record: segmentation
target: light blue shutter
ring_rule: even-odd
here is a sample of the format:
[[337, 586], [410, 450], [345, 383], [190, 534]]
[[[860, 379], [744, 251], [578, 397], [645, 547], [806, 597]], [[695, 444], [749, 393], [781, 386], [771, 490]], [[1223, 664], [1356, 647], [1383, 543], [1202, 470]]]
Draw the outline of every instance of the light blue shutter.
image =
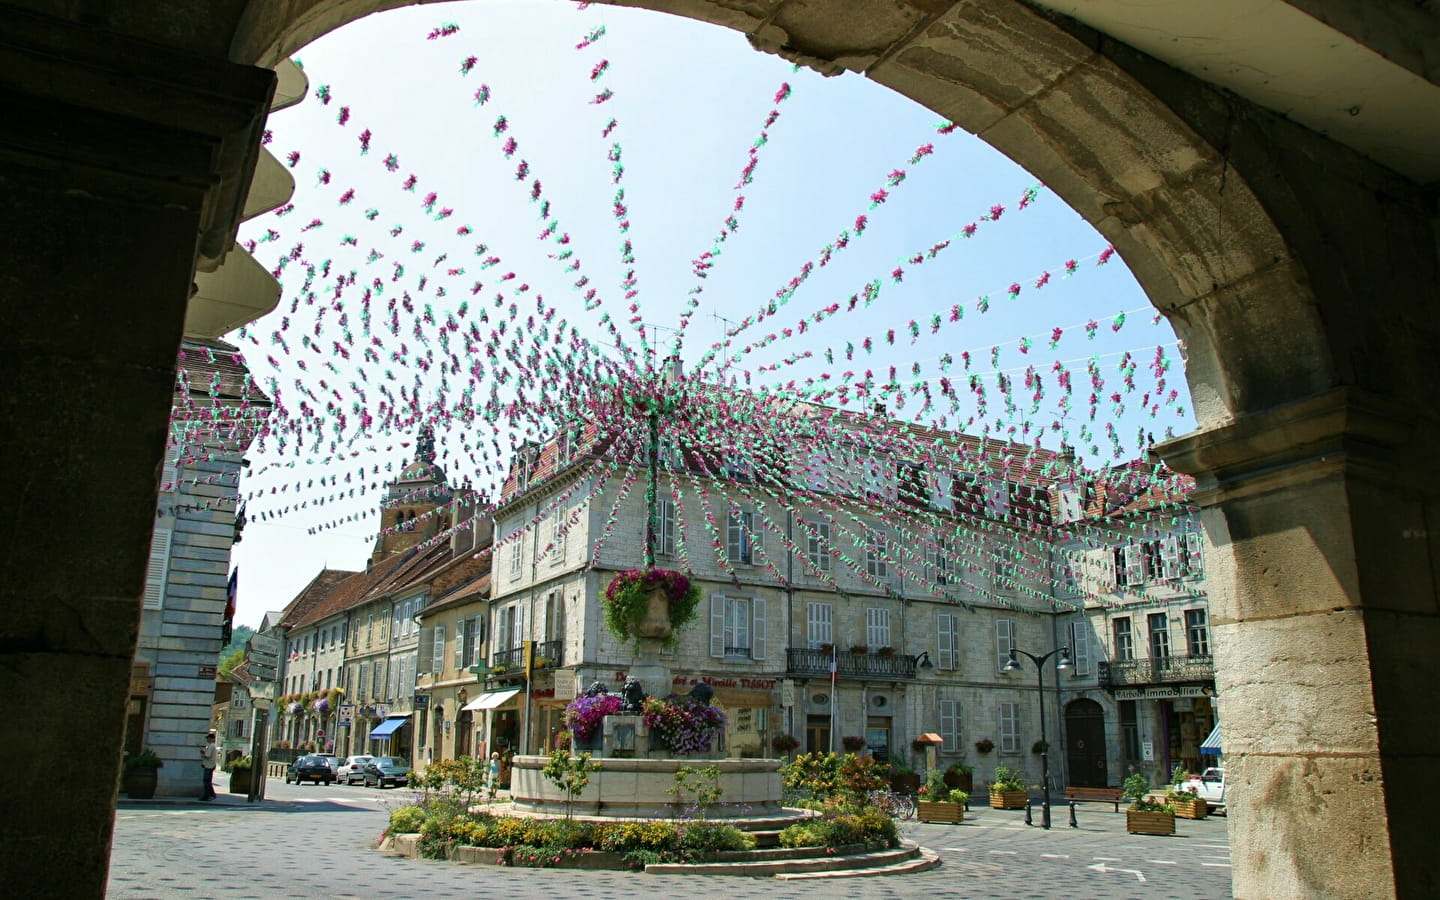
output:
[[710, 656], [719, 658], [724, 656], [725, 612], [725, 596], [721, 594], [711, 594], [711, 611]]
[[937, 664], [940, 669], [947, 670], [956, 668], [954, 648], [955, 634], [955, 617], [947, 613], [937, 614]]

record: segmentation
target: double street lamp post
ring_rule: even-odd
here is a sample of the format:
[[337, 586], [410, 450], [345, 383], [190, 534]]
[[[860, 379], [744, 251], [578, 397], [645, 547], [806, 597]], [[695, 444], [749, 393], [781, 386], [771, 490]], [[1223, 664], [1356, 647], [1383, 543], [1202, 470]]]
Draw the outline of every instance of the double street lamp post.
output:
[[1049, 745], [1046, 736], [1046, 724], [1044, 700], [1044, 665], [1052, 656], [1060, 655], [1056, 667], [1058, 684], [1058, 673], [1071, 669], [1071, 661], [1068, 647], [1061, 647], [1039, 656], [1012, 647], [1004, 671], [1020, 671], [1022, 667], [1017, 658], [1017, 654], [1025, 656], [1035, 664], [1037, 669], [1041, 741], [1042, 781], [1042, 827], [1048, 830], [1051, 826], [1051, 817], [1049, 791], [1048, 756]]

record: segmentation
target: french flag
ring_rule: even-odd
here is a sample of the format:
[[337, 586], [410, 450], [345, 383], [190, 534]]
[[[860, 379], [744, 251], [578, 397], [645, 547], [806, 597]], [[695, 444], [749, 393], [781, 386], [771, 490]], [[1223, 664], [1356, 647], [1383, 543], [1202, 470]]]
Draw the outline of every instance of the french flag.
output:
[[838, 680], [838, 670], [837, 663], [838, 649], [832, 646], [832, 656], [830, 662], [830, 679], [832, 690], [836, 687]]

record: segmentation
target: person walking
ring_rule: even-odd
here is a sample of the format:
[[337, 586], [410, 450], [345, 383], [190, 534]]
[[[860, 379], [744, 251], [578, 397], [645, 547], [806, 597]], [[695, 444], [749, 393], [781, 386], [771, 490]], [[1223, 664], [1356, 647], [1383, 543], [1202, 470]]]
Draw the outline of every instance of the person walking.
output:
[[489, 775], [488, 779], [489, 799], [493, 802], [495, 798], [499, 785], [501, 765], [501, 758], [499, 752], [492, 752], [489, 763]]
[[213, 786], [213, 777], [217, 761], [216, 733], [212, 728], [206, 736], [206, 742], [200, 749], [202, 768], [202, 794], [199, 799], [203, 801], [211, 801], [217, 796]]

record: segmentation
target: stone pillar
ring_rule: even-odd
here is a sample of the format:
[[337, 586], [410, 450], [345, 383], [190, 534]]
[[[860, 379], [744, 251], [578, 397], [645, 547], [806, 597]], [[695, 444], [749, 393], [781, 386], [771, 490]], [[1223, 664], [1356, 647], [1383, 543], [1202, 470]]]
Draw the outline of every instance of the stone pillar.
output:
[[1168, 442], [1159, 449], [1172, 465], [1199, 478], [1196, 496], [1210, 542], [1208, 570], [1237, 900], [1314, 897], [1430, 897], [1440, 895], [1440, 879], [1433, 864], [1433, 814], [1421, 798], [1440, 761], [1440, 721], [1426, 687], [1440, 683], [1440, 621], [1435, 582], [1439, 531], [1427, 528], [1428, 517], [1440, 510], [1430, 464], [1440, 427], [1402, 406], [1353, 389], [1342, 389], [1240, 418], [1233, 424]]
[[226, 248], [250, 173], [274, 80], [272, 72], [197, 57], [91, 28], [14, 11], [0, 21], [0, 71], [5, 72], [0, 150], [0, 481], [0, 600], [7, 612], [0, 624], [0, 691], [10, 708], [0, 733], [12, 756], [5, 816], [0, 823], [0, 882], [12, 896], [103, 897], [105, 890], [128, 690], [174, 378], [175, 360], [196, 261], [210, 246]]

